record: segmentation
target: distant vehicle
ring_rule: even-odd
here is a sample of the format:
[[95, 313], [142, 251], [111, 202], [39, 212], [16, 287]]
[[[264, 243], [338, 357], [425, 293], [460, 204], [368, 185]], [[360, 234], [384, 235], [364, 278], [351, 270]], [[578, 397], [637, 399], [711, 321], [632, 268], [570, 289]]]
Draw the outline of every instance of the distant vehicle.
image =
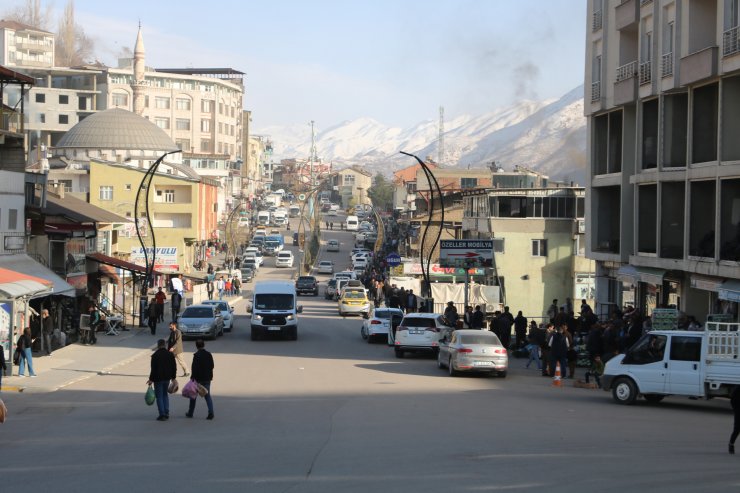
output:
[[331, 239], [333, 240], [327, 240], [327, 252], [339, 252], [340, 250], [340, 244], [338, 240]]
[[298, 316], [303, 311], [302, 307], [297, 305], [297, 297], [294, 285], [288, 281], [263, 281], [255, 284], [252, 302], [246, 311], [251, 315], [250, 328], [250, 337], [252, 341], [260, 339], [269, 334], [281, 335], [292, 340], [297, 340]]
[[289, 217], [298, 217], [300, 214], [300, 207], [296, 205], [291, 205], [289, 209]]
[[277, 253], [275, 265], [277, 267], [293, 267], [294, 258], [292, 252], [285, 250], [287, 251], [281, 251]]
[[305, 293], [310, 293], [317, 296], [319, 292], [318, 283], [314, 276], [299, 276], [295, 282], [295, 289], [298, 294]]
[[248, 228], [249, 226], [249, 218], [245, 216], [239, 218], [238, 225], [240, 227], [244, 227]]
[[331, 208], [331, 204], [328, 202], [326, 202], [321, 205], [321, 212], [328, 212]]
[[272, 220], [274, 225], [279, 226], [283, 226], [288, 223], [287, 222], [288, 220], [287, 216], [287, 212], [279, 210], [278, 208], [273, 214], [273, 218]]
[[325, 293], [324, 295], [325, 299], [333, 299], [335, 295], [336, 291], [337, 280], [335, 279], [331, 279], [327, 281], [327, 285], [325, 289]]
[[255, 276], [260, 266], [260, 264], [255, 257], [245, 257], [242, 261], [241, 268], [247, 268], [251, 269], [254, 273]]
[[240, 270], [242, 275], [242, 282], [250, 282], [254, 277], [254, 270], [248, 267], [246, 267], [242, 266]]
[[508, 358], [507, 351], [495, 334], [482, 330], [456, 330], [445, 336], [439, 343], [439, 350], [437, 360], [439, 368], [447, 368], [450, 376], [455, 376], [460, 372], [483, 372], [500, 376], [506, 378], [508, 366]]
[[341, 279], [357, 279], [357, 277], [354, 271], [349, 270], [345, 270], [340, 272], [334, 273], [333, 278], [338, 280]]
[[347, 216], [345, 229], [348, 231], [357, 231], [359, 225], [359, 221], [356, 215], [349, 215], [351, 216]]
[[369, 318], [364, 321], [361, 330], [361, 335], [369, 344], [375, 338], [381, 338], [388, 342], [388, 336], [400, 323], [404, 317], [404, 313], [401, 309], [395, 308], [376, 308], [369, 313]]
[[342, 293], [338, 301], [338, 312], [340, 316], [345, 316], [349, 314], [357, 314], [367, 318], [369, 313], [371, 304], [364, 289], [362, 288], [345, 288]]
[[220, 311], [216, 306], [201, 304], [187, 306], [178, 319], [178, 328], [182, 331], [183, 338], [192, 337], [201, 338], [205, 336], [215, 340], [219, 336], [223, 335], [224, 329], [224, 321]]
[[326, 212], [326, 216], [330, 216], [334, 217], [337, 216], [337, 211], [335, 210], [330, 210]]
[[269, 211], [261, 211], [259, 212], [258, 213], [257, 220], [259, 225], [263, 225], [266, 226], [270, 224], [271, 216]]
[[298, 232], [294, 232], [292, 236], [292, 240], [293, 246], [299, 246], [299, 237]]
[[330, 210], [333, 211], [338, 211], [340, 210], [340, 206], [337, 204], [331, 203], [330, 206]]
[[324, 260], [326, 261], [320, 261], [318, 265], [318, 269], [317, 269], [319, 274], [333, 274], [334, 267], [334, 263], [332, 261], [328, 261]]
[[264, 258], [260, 252], [251, 251], [246, 253], [245, 254], [245, 260], [247, 260], [251, 258], [255, 260], [258, 266], [262, 266], [264, 262]]

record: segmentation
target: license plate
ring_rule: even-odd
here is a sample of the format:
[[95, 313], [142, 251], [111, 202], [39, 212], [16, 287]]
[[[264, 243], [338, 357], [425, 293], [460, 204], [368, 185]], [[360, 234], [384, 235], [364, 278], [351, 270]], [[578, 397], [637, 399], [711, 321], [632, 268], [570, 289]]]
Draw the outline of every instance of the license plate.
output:
[[268, 327], [268, 331], [280, 331], [281, 329], [281, 327]]
[[474, 361], [474, 366], [493, 366], [493, 362], [487, 361], [476, 361], [475, 363]]
[[408, 330], [408, 334], [415, 335], [419, 335], [424, 334], [424, 331], [416, 330]]

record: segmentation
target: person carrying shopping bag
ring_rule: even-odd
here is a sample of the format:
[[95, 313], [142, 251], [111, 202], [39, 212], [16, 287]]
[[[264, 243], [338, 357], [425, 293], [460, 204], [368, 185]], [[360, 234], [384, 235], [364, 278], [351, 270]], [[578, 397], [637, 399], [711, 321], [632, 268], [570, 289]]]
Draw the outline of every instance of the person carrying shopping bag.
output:
[[153, 385], [159, 414], [156, 421], [165, 421], [169, 419], [169, 402], [168, 387], [171, 381], [176, 378], [177, 371], [174, 354], [166, 349], [166, 341], [160, 338], [157, 343], [157, 348], [151, 356], [150, 374], [146, 385]]
[[[210, 388], [211, 382], [213, 378], [214, 361], [211, 353], [205, 349], [205, 342], [201, 339], [197, 339], [196, 344], [197, 351], [194, 353], [191, 368], [191, 379], [195, 381], [206, 389], [207, 393], [203, 396], [206, 401], [208, 411], [207, 420], [212, 420], [214, 417], [213, 405]], [[192, 418], [194, 413], [197, 396], [189, 398], [189, 408], [186, 417]]]

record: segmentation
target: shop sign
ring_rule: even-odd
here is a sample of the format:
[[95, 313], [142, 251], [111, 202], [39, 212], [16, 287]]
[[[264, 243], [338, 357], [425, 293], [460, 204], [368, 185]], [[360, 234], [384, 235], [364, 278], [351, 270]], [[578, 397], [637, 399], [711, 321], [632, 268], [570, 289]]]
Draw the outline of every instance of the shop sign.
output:
[[652, 311], [652, 330], [669, 330], [676, 329], [678, 317], [678, 310], [674, 309], [659, 309], [657, 308]]
[[[147, 254], [150, 260], [154, 257], [154, 269], [160, 272], [170, 273], [179, 271], [177, 247], [156, 247], [156, 255], [153, 255], [154, 252], [150, 246], [147, 250]], [[143, 247], [132, 247], [130, 261], [138, 265], [145, 266], [146, 262]]]
[[[442, 267], [438, 264], [431, 264], [429, 271], [430, 276], [465, 276], [465, 269], [461, 268], [447, 267]], [[423, 275], [422, 267], [421, 263], [412, 263], [408, 262], [403, 264], [403, 275]], [[468, 274], [480, 276], [485, 275], [485, 268], [477, 267], [468, 269]]]
[[703, 290], [707, 291], [718, 292], [722, 285], [722, 280], [714, 278], [695, 275], [691, 276], [690, 284], [692, 288]]

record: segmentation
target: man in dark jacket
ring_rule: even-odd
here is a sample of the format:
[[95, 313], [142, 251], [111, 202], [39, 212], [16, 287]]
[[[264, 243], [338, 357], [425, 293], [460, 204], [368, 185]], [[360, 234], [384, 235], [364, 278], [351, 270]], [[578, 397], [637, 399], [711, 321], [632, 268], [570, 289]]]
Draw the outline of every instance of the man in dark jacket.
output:
[[521, 348], [526, 344], [527, 334], [528, 321], [526, 317], [524, 317], [522, 311], [518, 311], [517, 317], [514, 319], [514, 323], [516, 339], [516, 348]]
[[482, 313], [480, 305], [476, 305], [475, 310], [471, 316], [470, 324], [472, 329], [477, 329], [479, 330], [483, 328], [485, 318], [483, 313]]
[[548, 342], [550, 349], [550, 361], [552, 376], [555, 376], [556, 367], [559, 362], [561, 374], [565, 372], [568, 368], [567, 361], [567, 354], [569, 347], [569, 343], [567, 337], [563, 334], [564, 326], [558, 326]]
[[[210, 385], [213, 378], [214, 361], [211, 353], [204, 348], [205, 345], [203, 340], [199, 339], [196, 342], [197, 351], [194, 353], [191, 368], [192, 379], [207, 389], [208, 393], [204, 396], [208, 410], [208, 415], [206, 419], [211, 420], [214, 418], [212, 398], [211, 399]], [[190, 398], [189, 409], [185, 416], [192, 419], [195, 408], [197, 398]]]
[[157, 348], [151, 357], [151, 368], [149, 378], [147, 385], [154, 385], [156, 400], [159, 413], [157, 420], [162, 421], [169, 419], [169, 410], [168, 387], [170, 381], [176, 377], [176, 364], [174, 355], [166, 349], [166, 341], [160, 338], [157, 343]]

